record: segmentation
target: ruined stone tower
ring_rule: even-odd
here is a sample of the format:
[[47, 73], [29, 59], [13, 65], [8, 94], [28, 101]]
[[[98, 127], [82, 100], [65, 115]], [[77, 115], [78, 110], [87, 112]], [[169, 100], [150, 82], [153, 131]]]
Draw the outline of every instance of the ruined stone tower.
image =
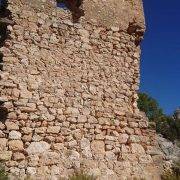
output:
[[79, 11], [66, 10], [56, 7], [56, 2], [52, 0], [8, 0], [8, 7], [13, 23], [8, 26], [8, 35], [1, 49], [3, 56], [3, 67], [0, 73], [1, 102], [4, 103], [0, 111], [9, 110], [6, 118], [1, 119], [0, 128], [0, 160], [4, 161], [7, 171], [22, 177], [29, 174], [37, 179], [53, 179], [65, 177], [80, 169], [88, 174], [92, 174], [102, 180], [118, 180], [136, 177], [144, 177], [152, 179], [156, 179], [154, 171], [152, 157], [150, 152], [155, 144], [154, 132], [148, 129], [146, 117], [139, 113], [137, 106], [137, 92], [139, 85], [140, 43], [145, 29], [142, 4], [141, 0], [84, 0], [79, 8], [85, 13], [74, 22], [72, 17]]

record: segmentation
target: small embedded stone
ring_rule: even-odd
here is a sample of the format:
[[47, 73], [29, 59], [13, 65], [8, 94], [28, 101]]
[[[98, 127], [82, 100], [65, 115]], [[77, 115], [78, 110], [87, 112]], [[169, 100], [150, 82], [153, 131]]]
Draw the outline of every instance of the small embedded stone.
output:
[[84, 115], [79, 115], [77, 120], [79, 123], [83, 123], [87, 122], [87, 117]]
[[8, 121], [8, 122], [5, 123], [7, 130], [19, 130], [19, 127], [16, 123]]
[[131, 149], [132, 153], [137, 154], [145, 154], [145, 151], [142, 145], [134, 143], [131, 144]]
[[12, 140], [8, 142], [9, 149], [13, 151], [20, 151], [24, 149], [23, 144], [24, 143], [20, 140]]
[[17, 152], [13, 154], [13, 159], [16, 161], [20, 161], [25, 159], [25, 155], [23, 153]]
[[68, 107], [64, 113], [64, 114], [71, 115], [75, 115], [79, 114], [79, 110], [76, 108]]
[[119, 27], [117, 27], [113, 26], [112, 28], [111, 26], [111, 30], [115, 32], [118, 32], [120, 30]]
[[38, 127], [40, 128], [36, 128], [35, 131], [37, 134], [42, 134], [46, 132], [47, 128], [48, 127]]
[[90, 147], [90, 141], [86, 138], [82, 138], [82, 139], [80, 143], [81, 149], [87, 149], [85, 148]]
[[129, 142], [133, 143], [137, 143], [140, 142], [140, 137], [137, 135], [130, 135]]
[[14, 140], [20, 140], [22, 135], [21, 134], [20, 132], [16, 131], [11, 131], [9, 134], [9, 139]]
[[105, 143], [102, 141], [100, 141], [96, 140], [91, 143], [91, 148], [92, 152], [96, 157], [103, 158], [105, 154]]
[[6, 149], [7, 141], [9, 141], [5, 138], [0, 138], [0, 151], [1, 151]]
[[139, 162], [143, 164], [149, 164], [153, 162], [152, 157], [149, 155], [141, 155], [139, 158]]
[[35, 175], [36, 173], [36, 168], [34, 167], [27, 167], [27, 174], [30, 175]]
[[77, 141], [75, 140], [71, 141], [68, 143], [69, 148], [70, 147], [73, 147], [77, 145]]
[[1, 151], [0, 154], [0, 161], [6, 161], [11, 160], [12, 155], [12, 151]]
[[118, 138], [120, 144], [126, 144], [128, 140], [129, 136], [128, 134], [120, 134]]
[[105, 136], [105, 139], [109, 141], [115, 141], [116, 139], [116, 137], [112, 136]]
[[60, 126], [50, 126], [47, 128], [47, 132], [50, 133], [55, 134], [59, 133], [60, 129]]
[[43, 141], [39, 142], [32, 142], [26, 150], [28, 153], [29, 154], [38, 154], [48, 151], [50, 149], [50, 145], [46, 142]]

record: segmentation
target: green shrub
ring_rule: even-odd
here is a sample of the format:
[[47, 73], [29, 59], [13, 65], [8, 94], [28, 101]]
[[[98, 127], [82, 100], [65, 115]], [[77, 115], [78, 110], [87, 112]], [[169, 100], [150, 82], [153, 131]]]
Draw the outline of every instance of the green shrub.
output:
[[166, 172], [165, 174], [161, 176], [161, 179], [164, 180], [180, 180], [180, 175], [178, 175], [172, 172]]
[[71, 180], [95, 180], [98, 179], [92, 176], [90, 176], [82, 172], [78, 172], [76, 173], [68, 179]]
[[139, 93], [138, 106], [139, 110], [145, 112], [146, 116], [148, 117], [149, 121], [155, 123], [152, 128], [156, 129], [157, 132], [163, 135], [163, 137], [172, 141], [179, 139], [180, 139], [180, 121], [173, 119], [173, 117], [167, 116], [167, 115], [163, 113], [163, 111], [160, 107], [157, 101], [146, 93]]
[[9, 180], [7, 173], [6, 173], [4, 168], [1, 164], [0, 167], [0, 180]]
[[180, 160], [179, 158], [178, 162], [174, 163], [173, 168], [172, 166], [172, 171], [165, 172], [162, 176], [161, 179], [164, 180], [180, 180]]

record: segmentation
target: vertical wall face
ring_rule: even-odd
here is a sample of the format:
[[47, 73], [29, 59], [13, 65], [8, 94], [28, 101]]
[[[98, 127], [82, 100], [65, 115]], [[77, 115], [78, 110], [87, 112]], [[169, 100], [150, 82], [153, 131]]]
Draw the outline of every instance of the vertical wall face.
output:
[[52, 177], [66, 177], [74, 171], [79, 169], [102, 178], [119, 179], [123, 177], [146, 176], [146, 168], [152, 164], [152, 158], [148, 153], [154, 144], [153, 132], [148, 130], [145, 117], [139, 114], [136, 103], [139, 84], [139, 60], [140, 52], [139, 43], [144, 33], [144, 21], [141, 1], [118, 1], [114, 0], [108, 1], [92, 1], [84, 0], [82, 7], [85, 14], [77, 23], [72, 23], [72, 12], [55, 8], [54, 2], [48, 1], [9, 0], [9, 8], [12, 13], [14, 25], [8, 27], [10, 34], [4, 46], [1, 50], [4, 55], [4, 69], [1, 73], [1, 99], [5, 101], [4, 106], [10, 111], [6, 120], [0, 124], [0, 160], [4, 160], [8, 171], [23, 176], [27, 174], [39, 176], [46, 175]]

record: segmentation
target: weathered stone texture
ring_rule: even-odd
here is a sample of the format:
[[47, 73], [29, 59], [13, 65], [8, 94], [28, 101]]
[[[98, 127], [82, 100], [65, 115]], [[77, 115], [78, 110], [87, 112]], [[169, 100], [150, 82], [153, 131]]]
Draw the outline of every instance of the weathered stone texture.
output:
[[2, 99], [6, 99], [4, 105], [9, 111], [7, 120], [0, 125], [0, 159], [4, 160], [8, 171], [22, 177], [26, 174], [43, 178], [42, 176], [54, 178], [66, 177], [76, 170], [81, 169], [90, 174], [96, 175], [101, 179], [123, 179], [137, 177], [148, 177], [152, 179], [154, 173], [152, 157], [148, 154], [147, 147], [153, 147], [156, 143], [154, 135], [154, 131], [148, 130], [147, 120], [145, 116], [139, 113], [137, 106], [137, 92], [139, 85], [139, 66], [140, 48], [139, 44], [144, 32], [144, 19], [141, 0], [113, 0], [105, 1], [97, 0], [93, 1], [84, 0], [82, 7], [85, 12], [85, 16], [80, 18], [79, 23], [72, 23], [70, 11], [56, 8], [53, 1], [39, 0], [9, 0], [9, 9], [12, 13], [13, 26], [8, 26], [9, 36], [1, 50], [4, 55], [4, 69], [0, 73], [1, 79], [0, 83]]

